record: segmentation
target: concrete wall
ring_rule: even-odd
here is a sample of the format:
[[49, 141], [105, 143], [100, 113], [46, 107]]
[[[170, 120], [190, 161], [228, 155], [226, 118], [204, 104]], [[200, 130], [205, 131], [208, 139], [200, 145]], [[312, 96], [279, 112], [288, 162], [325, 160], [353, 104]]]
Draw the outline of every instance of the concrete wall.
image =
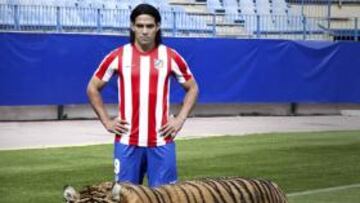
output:
[[[191, 116], [196, 117], [227, 116], [265, 115], [271, 116], [310, 115], [339, 115], [343, 114], [352, 115], [357, 115], [360, 111], [360, 104], [297, 104], [293, 105], [289, 104], [199, 104], [194, 109]], [[95, 114], [89, 105], [69, 105], [58, 108], [58, 106], [0, 106], [0, 121], [39, 120], [77, 119], [95, 119], [96, 115]], [[111, 116], [117, 116], [117, 106], [113, 104], [108, 104], [106, 106]], [[171, 113], [176, 114], [180, 108], [180, 104], [173, 104], [171, 107]]]

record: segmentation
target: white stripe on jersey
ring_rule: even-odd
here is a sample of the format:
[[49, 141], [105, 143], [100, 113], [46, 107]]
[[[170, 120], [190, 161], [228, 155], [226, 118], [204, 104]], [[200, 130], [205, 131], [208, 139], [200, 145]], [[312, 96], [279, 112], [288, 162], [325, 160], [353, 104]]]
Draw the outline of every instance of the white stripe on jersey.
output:
[[148, 124], [149, 102], [149, 89], [150, 85], [149, 81], [150, 73], [150, 61], [151, 61], [149, 56], [140, 56], [140, 88], [139, 109], [139, 140], [138, 142], [139, 146], [147, 146], [148, 136], [148, 129], [149, 125]]
[[184, 83], [186, 81], [181, 72], [176, 62], [172, 59], [171, 60], [171, 65], [172, 71], [174, 71], [176, 78], [179, 83]]
[[[183, 83], [187, 81], [186, 80], [183, 73], [181, 71], [178, 65], [174, 59], [172, 59], [171, 64], [171, 70], [174, 71], [176, 78], [179, 83]], [[188, 65], [186, 61], [183, 58], [176, 50], [172, 50], [180, 59], [184, 64], [187, 67], [188, 67]], [[192, 75], [192, 74], [189, 68], [187, 68], [186, 69], [186, 74], [188, 75]]]
[[118, 66], [118, 57], [116, 57], [111, 63], [109, 67], [106, 71], [103, 78], [104, 81], [109, 81], [109, 80], [113, 74], [113, 72], [117, 70]]
[[131, 125], [132, 117], [132, 86], [131, 79], [132, 59], [132, 48], [131, 44], [126, 44], [123, 49], [122, 66], [123, 79], [124, 81], [123, 83], [125, 88], [124, 89], [124, 97], [126, 98], [122, 98], [125, 102], [125, 116], [126, 120], [129, 124], [128, 128], [130, 130], [121, 137], [121, 142], [127, 144], [129, 143], [130, 135], [130, 131], [132, 124]]
[[156, 133], [157, 141], [157, 145], [160, 146], [165, 144], [164, 138], [160, 136], [159, 129], [160, 131], [163, 115], [163, 103], [164, 89], [166, 81], [165, 81], [167, 74], [168, 61], [167, 54], [167, 49], [164, 45], [160, 45], [158, 49], [158, 59], [162, 61], [162, 66], [159, 67], [158, 70], [159, 71], [157, 88], [156, 109], [156, 116], [155, 114], [156, 120], [156, 129], [157, 135]]
[[[103, 81], [108, 82], [111, 77], [112, 77], [113, 73], [117, 70], [118, 66], [118, 56], [116, 56], [109, 65], [106, 70], [103, 77], [100, 79]], [[94, 73], [95, 76], [100, 70], [103, 63], [105, 63], [106, 59], [113, 53], [111, 53], [107, 55], [97, 69]]]

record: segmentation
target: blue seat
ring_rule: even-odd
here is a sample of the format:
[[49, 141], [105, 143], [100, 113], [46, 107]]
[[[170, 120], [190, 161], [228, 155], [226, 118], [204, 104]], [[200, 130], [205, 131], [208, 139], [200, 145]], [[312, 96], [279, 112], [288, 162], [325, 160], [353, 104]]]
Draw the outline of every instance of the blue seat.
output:
[[242, 15], [254, 15], [255, 13], [255, 6], [252, 0], [240, 0], [239, 5], [241, 12]]
[[77, 6], [78, 5], [78, 1], [76, 0], [63, 0], [61, 1], [57, 1], [56, 4], [57, 6], [66, 7], [72, 7], [72, 8]]
[[174, 22], [175, 14], [172, 8], [170, 7], [162, 7], [164, 8], [160, 8], [159, 10], [161, 14], [161, 28], [165, 30], [169, 30], [173, 29], [174, 25]]
[[223, 13], [225, 12], [224, 8], [220, 2], [219, 0], [207, 0], [207, 7], [210, 12], [215, 13]]
[[256, 0], [256, 3], [255, 3], [257, 14], [262, 15], [270, 15], [271, 11], [271, 9], [270, 2], [267, 0]]
[[144, 4], [145, 3], [149, 4], [157, 8], [159, 8], [160, 4], [161, 3], [155, 0], [144, 0]]
[[254, 4], [251, 0], [241, 0], [240, 3], [240, 8], [244, 18], [246, 22], [245, 25], [248, 31], [258, 31], [258, 29], [262, 32], [275, 31], [276, 29], [274, 22], [273, 16], [271, 14], [271, 9], [270, 2], [267, 0], [256, 0], [255, 5]]
[[274, 30], [274, 22], [273, 17], [271, 13], [271, 6], [269, 0], [257, 0], [255, 4], [257, 13], [260, 17], [260, 27], [261, 29], [270, 30]]
[[91, 8], [100, 9], [104, 8], [106, 6], [104, 5], [110, 4], [114, 1], [112, 0], [82, 0], [80, 1], [79, 2], [79, 7]]
[[160, 9], [162, 10], [171, 9], [171, 7], [167, 1], [163, 0], [143, 0], [144, 3], [147, 3], [155, 7], [160, 10]]
[[240, 9], [237, 1], [235, 0], [223, 0], [223, 6], [225, 10], [225, 16], [227, 20], [231, 23], [238, 23], [243, 21], [242, 17], [240, 15], [239, 11]]
[[14, 8], [13, 5], [5, 4], [0, 3], [0, 25], [5, 25], [10, 26], [15, 24], [14, 12]]
[[132, 9], [133, 9], [138, 5], [144, 2], [143, 0], [130, 0], [132, 1], [128, 0], [124, 0], [127, 1], [128, 1], [131, 8]]
[[273, 15], [287, 15], [288, 13], [289, 8], [286, 2], [284, 1], [286, 0], [272, 0], [272, 11]]
[[121, 1], [122, 2], [114, 2], [106, 5], [104, 9], [100, 11], [102, 12], [101, 20], [101, 25], [107, 27], [120, 28], [122, 29], [129, 28], [130, 24], [129, 22], [130, 20], [130, 4], [127, 3], [129, 2], [125, 2]]
[[108, 1], [105, 3], [103, 3], [103, 8], [106, 9], [119, 9], [128, 10], [130, 9], [130, 5], [127, 1], [123, 1], [117, 2], [119, 1], [115, 1], [111, 0], [113, 1]]

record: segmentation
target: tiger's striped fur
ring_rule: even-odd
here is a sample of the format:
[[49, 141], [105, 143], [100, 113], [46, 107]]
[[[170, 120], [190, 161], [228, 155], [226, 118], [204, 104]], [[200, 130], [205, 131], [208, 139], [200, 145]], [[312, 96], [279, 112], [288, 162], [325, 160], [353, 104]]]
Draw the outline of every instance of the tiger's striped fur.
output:
[[229, 178], [209, 178], [198, 180], [186, 181], [175, 184], [167, 185], [155, 188], [151, 188], [140, 185], [135, 185], [126, 183], [114, 184], [110, 182], [106, 182], [95, 186], [88, 187], [79, 193], [74, 194], [72, 200], [67, 199], [67, 203], [88, 203], [93, 202], [116, 203], [287, 203], [286, 196], [276, 184], [270, 181], [258, 179], [247, 179], [236, 177], [231, 177]]

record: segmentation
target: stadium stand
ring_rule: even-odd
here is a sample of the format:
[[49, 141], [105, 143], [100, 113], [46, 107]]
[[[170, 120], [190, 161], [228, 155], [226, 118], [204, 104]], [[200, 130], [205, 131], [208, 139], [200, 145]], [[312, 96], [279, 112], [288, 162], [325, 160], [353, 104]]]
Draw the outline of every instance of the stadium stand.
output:
[[161, 11], [163, 19], [162, 27], [166, 36], [220, 36], [262, 38], [276, 38], [329, 39], [329, 33], [335, 33], [330, 29], [335, 29], [340, 33], [342, 28], [348, 33], [359, 28], [360, 2], [353, 0], [334, 1], [296, 0], [209, 0], [205, 1], [185, 0], [57, 0], [0, 0], [0, 30], [5, 31], [38, 31], [61, 32], [87, 32], [127, 34], [130, 23], [128, 21], [131, 9], [140, 3], [145, 2], [154, 5]]

